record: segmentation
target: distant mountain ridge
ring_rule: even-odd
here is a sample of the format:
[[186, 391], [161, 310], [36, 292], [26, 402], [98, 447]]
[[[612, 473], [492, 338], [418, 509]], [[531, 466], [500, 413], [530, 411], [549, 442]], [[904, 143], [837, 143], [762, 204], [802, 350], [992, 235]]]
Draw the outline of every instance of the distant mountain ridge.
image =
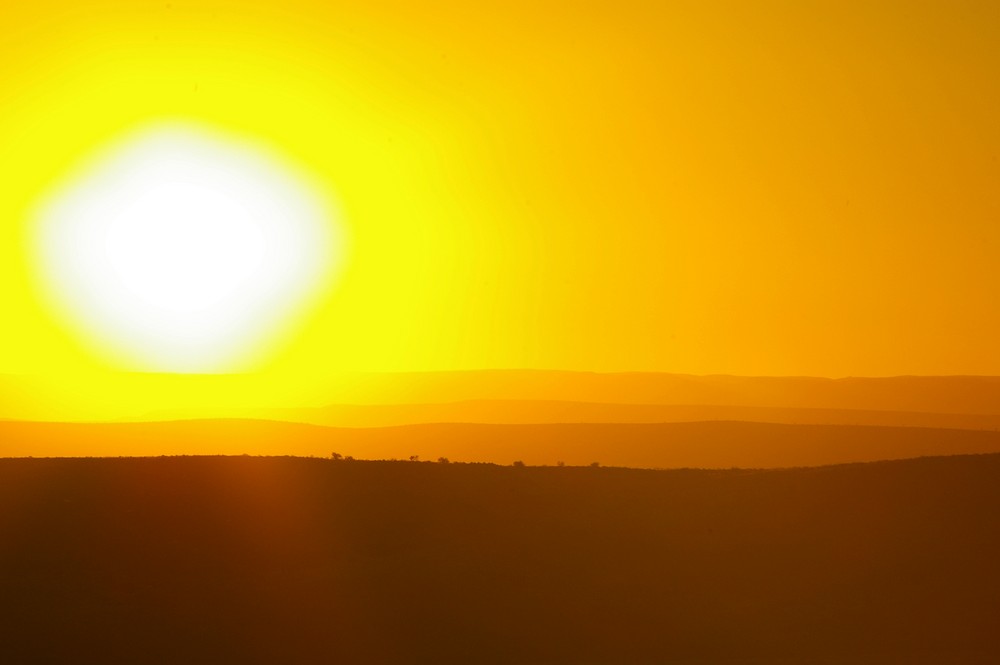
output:
[[[240, 409], [206, 412], [204, 416], [243, 419], [264, 419], [338, 427], [383, 427], [418, 424], [443, 423], [517, 424], [620, 423], [663, 423], [717, 421], [734, 421], [787, 424], [854, 425], [984, 430], [1000, 430], [1000, 415], [887, 411], [850, 409], [825, 409], [707, 405], [623, 404], [542, 400], [470, 400], [458, 402], [417, 404], [330, 405], [325, 407], [292, 409]], [[136, 420], [148, 421], [186, 419], [196, 414], [189, 411], [154, 412]]]
[[812, 466], [933, 456], [1000, 453], [1000, 432], [923, 428], [805, 425], [734, 422], [503, 425], [445, 423], [378, 428], [330, 428], [303, 424], [248, 420], [196, 420], [171, 422], [99, 424], [0, 422], [0, 456], [62, 457], [67, 456], [148, 456], [190, 454], [280, 454], [327, 457], [334, 452], [363, 459], [405, 459], [415, 456], [425, 461], [444, 457], [456, 461], [553, 465], [559, 462], [579, 466], [596, 462], [603, 465], [644, 468], [766, 468]]

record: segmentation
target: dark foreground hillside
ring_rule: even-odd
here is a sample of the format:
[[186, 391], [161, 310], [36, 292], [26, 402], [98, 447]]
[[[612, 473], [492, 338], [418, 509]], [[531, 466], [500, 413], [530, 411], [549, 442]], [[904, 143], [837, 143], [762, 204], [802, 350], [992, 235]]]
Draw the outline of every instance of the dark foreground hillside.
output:
[[990, 455], [772, 471], [652, 471], [238, 457], [196, 458], [0, 460], [0, 661], [7, 663], [324, 663], [530, 664], [758, 663], [1000, 663], [1000, 456]]

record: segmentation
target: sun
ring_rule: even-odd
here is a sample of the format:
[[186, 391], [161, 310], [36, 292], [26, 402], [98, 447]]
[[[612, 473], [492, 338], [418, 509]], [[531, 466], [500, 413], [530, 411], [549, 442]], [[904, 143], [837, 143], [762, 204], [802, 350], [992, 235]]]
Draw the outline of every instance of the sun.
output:
[[262, 147], [194, 124], [169, 123], [146, 128], [127, 137], [74, 173], [39, 205], [35, 226], [35, 261], [42, 288], [57, 315], [101, 354], [133, 369], [174, 372], [215, 372], [239, 369], [256, 356], [328, 280], [342, 253], [332, 206], [308, 180]]

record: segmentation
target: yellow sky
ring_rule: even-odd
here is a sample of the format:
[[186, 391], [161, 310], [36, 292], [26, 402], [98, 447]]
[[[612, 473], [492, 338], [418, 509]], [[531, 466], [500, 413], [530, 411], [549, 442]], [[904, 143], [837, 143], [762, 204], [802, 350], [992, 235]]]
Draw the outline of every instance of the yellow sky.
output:
[[259, 365], [284, 372], [433, 370], [523, 367], [775, 375], [1000, 374], [1000, 268], [1000, 123], [1000, 5], [994, 2], [503, 2], [192, 2], [40, 1], [7, 4], [0, 19], [0, 292], [0, 372], [47, 373], [106, 366], [108, 361], [40, 299], [30, 250], [32, 206], [88, 156], [145, 122], [183, 119], [262, 142], [305, 170], [340, 204], [346, 261], [313, 308]]

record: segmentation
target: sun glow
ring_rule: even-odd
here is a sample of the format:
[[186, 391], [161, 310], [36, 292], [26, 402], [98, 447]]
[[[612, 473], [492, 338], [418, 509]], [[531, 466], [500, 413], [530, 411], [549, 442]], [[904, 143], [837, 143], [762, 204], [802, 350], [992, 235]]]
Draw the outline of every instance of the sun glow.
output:
[[246, 366], [304, 304], [330, 274], [339, 256], [339, 243], [331, 223], [331, 209], [313, 189], [265, 151], [186, 124], [149, 128], [110, 149], [56, 190], [39, 209], [36, 226], [37, 265], [44, 288], [57, 312], [106, 354], [131, 367], [146, 370], [185, 372], [222, 371]]
[[[1000, 101], [996, 3], [835, 3], [822, 19], [804, 3], [676, 3], [648, 0], [590, 5], [514, 1], [483, 11], [474, 3], [361, 2], [190, 0], [86, 3], [46, 0], [6, 3], [0, 27], [0, 303], [0, 373], [79, 375], [79, 390], [100, 393], [89, 374], [123, 368], [177, 371], [248, 370], [282, 373], [275, 390], [340, 372], [545, 368], [776, 375], [998, 374], [1000, 206], [1000, 127], [993, 116]], [[155, 165], [171, 130], [187, 149], [229, 169], [204, 167], [205, 180], [157, 190], [133, 205], [179, 224], [159, 234], [155, 220], [121, 229], [108, 260], [92, 241], [68, 241], [69, 233], [111, 232], [111, 223], [68, 214], [70, 196], [88, 202], [124, 171], [122, 158]], [[260, 264], [254, 252], [276, 250], [272, 227], [241, 215], [276, 190], [333, 210], [314, 231], [333, 238], [306, 246], [328, 254]], [[248, 296], [276, 262], [292, 274], [315, 272], [280, 298], [272, 292]], [[163, 279], [163, 253], [126, 248], [137, 237], [187, 255], [185, 268]], [[202, 253], [180, 240], [198, 226]], [[125, 204], [117, 193], [103, 201], [120, 212]]]

